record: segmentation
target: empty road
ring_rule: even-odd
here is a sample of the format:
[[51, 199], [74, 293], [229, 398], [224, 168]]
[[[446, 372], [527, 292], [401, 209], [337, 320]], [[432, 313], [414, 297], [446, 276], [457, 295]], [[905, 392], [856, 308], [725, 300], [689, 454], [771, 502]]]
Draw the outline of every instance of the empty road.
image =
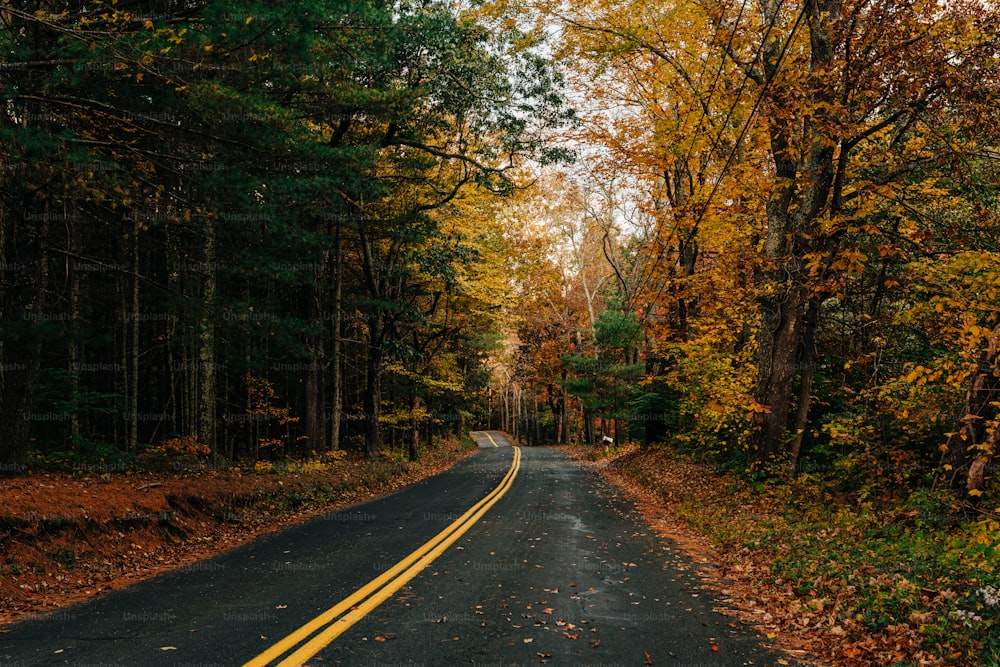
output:
[[6, 626], [0, 637], [0, 667], [35, 665], [169, 666], [344, 665], [671, 665], [679, 667], [787, 664], [735, 621], [712, 611], [711, 594], [698, 588], [693, 565], [643, 524], [628, 501], [591, 471], [549, 448], [516, 448], [499, 432], [478, 432], [479, 452], [444, 473], [388, 496], [278, 531], [221, 555], [52, 614]]

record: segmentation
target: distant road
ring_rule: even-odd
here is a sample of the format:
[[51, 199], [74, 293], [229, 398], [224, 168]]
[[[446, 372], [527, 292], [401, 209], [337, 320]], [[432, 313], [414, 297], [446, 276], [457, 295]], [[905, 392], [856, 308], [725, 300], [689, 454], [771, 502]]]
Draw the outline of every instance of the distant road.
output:
[[481, 448], [490, 447], [498, 448], [499, 447], [512, 447], [513, 445], [506, 435], [498, 431], [473, 431], [471, 434]]
[[779, 659], [734, 620], [713, 612], [709, 593], [697, 587], [696, 566], [661, 541], [636, 517], [630, 504], [592, 472], [548, 448], [516, 448], [501, 432], [474, 432], [481, 450], [450, 470], [394, 494], [272, 534], [219, 556], [51, 614], [4, 627], [0, 640], [0, 665], [211, 666], [232, 665], [673, 665], [777, 665]]

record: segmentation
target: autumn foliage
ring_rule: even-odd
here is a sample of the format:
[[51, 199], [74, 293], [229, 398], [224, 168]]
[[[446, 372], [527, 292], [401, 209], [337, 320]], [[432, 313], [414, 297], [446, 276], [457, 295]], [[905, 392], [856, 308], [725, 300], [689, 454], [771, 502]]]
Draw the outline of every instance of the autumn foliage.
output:
[[[886, 2], [705, 3], [667, 0], [631, 3], [538, 4], [538, 9], [561, 35], [561, 56], [573, 61], [582, 120], [577, 139], [595, 148], [558, 188], [547, 182], [547, 202], [564, 192], [576, 230], [550, 224], [558, 294], [539, 297], [521, 329], [524, 364], [545, 401], [555, 386], [572, 386], [581, 431], [595, 419], [612, 435], [673, 443], [764, 474], [826, 469], [848, 485], [954, 486], [971, 502], [986, 492], [997, 436], [998, 186], [997, 124], [988, 120], [1000, 97], [998, 11], [988, 3]], [[604, 377], [620, 375], [621, 363], [641, 363], [641, 377], [627, 383], [626, 410], [607, 393], [598, 401], [579, 372], [582, 358], [603, 362]], [[600, 320], [619, 322], [601, 334], [637, 351], [636, 358], [605, 358], [598, 332]], [[627, 334], [623, 316], [633, 317], [640, 326]]]

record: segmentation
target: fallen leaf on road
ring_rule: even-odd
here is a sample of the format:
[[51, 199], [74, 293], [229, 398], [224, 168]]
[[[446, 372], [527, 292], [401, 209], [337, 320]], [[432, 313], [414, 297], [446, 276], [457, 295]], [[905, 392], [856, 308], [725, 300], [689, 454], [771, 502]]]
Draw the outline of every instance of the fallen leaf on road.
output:
[[654, 664], [648, 652], [644, 652], [645, 657], [645, 661], [644, 664], [646, 665], [650, 665]]
[[173, 646], [164, 646], [159, 648], [162, 651], [166, 651], [177, 650], [177, 648]]
[[525, 644], [533, 642], [533, 638], [524, 638], [523, 641]]
[[600, 640], [599, 639], [589, 643], [591, 648], [596, 648], [600, 646], [601, 644]]

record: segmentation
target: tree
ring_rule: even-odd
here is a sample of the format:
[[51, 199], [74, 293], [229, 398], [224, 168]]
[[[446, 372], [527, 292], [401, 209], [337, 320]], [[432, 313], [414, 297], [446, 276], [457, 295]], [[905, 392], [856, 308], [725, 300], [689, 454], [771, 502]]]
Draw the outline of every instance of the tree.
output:
[[[271, 415], [254, 410], [253, 377], [287, 401], [284, 448], [302, 454], [360, 435], [340, 409], [363, 398], [340, 390], [360, 386], [357, 360], [368, 363], [366, 436], [370, 453], [379, 451], [382, 359], [397, 361], [409, 343], [424, 353], [423, 367], [445, 370], [444, 352], [472, 365], [485, 362], [471, 341], [487, 336], [493, 320], [469, 318], [459, 326], [437, 321], [449, 299], [462, 297], [452, 274], [471, 261], [468, 244], [443, 232], [438, 214], [467, 187], [504, 193], [513, 181], [507, 176], [521, 157], [553, 158], [542, 133], [568, 118], [555, 91], [557, 76], [524, 36], [485, 28], [496, 17], [436, 3], [347, 3], [335, 1], [268, 8], [251, 3], [97, 5], [73, 14], [54, 7], [7, 8], [3, 23], [5, 120], [0, 135], [8, 168], [0, 182], [0, 257], [6, 269], [0, 277], [0, 433], [0, 463], [22, 467], [32, 446], [48, 454], [71, 434], [74, 456], [131, 455], [164, 436], [194, 437], [228, 457], [255, 456]], [[447, 371], [478, 388], [476, 368]], [[447, 332], [447, 345], [427, 347], [436, 326]], [[60, 382], [69, 377], [70, 401], [60, 395]], [[422, 251], [435, 251], [436, 264], [422, 263]], [[52, 418], [31, 420], [40, 407]]]
[[[765, 2], [756, 7], [657, 1], [628, 6], [543, 7], [568, 34], [571, 54], [589, 59], [588, 75], [606, 84], [596, 100], [617, 99], [628, 112], [611, 116], [598, 105], [589, 117], [592, 136], [609, 154], [648, 184], [648, 207], [662, 217], [656, 234], [648, 236], [649, 280], [637, 290], [649, 300], [636, 306], [657, 342], [674, 336], [682, 359], [698, 349], [696, 341], [716, 313], [736, 323], [723, 348], [742, 375], [748, 344], [756, 345], [755, 384], [743, 411], [752, 417], [732, 435], [748, 449], [751, 467], [764, 470], [777, 463], [796, 464], [810, 420], [819, 333], [832, 303], [843, 304], [857, 277], [875, 286], [878, 274], [867, 271], [877, 252], [882, 270], [926, 241], [946, 208], [988, 218], [970, 177], [984, 157], [981, 147], [995, 141], [990, 124], [979, 123], [987, 99], [996, 99], [996, 11], [982, 3], [863, 3], [809, 0], [801, 3]], [[754, 278], [757, 318], [739, 318], [716, 297], [701, 299], [698, 287], [711, 275], [725, 280], [724, 298], [742, 290], [738, 265], [719, 267], [734, 251]], [[883, 313], [891, 279], [886, 272], [874, 293], [875, 317]], [[740, 402], [726, 398], [730, 429]], [[683, 387], [685, 379], [675, 375], [669, 382]], [[712, 302], [712, 313], [697, 312]]]

